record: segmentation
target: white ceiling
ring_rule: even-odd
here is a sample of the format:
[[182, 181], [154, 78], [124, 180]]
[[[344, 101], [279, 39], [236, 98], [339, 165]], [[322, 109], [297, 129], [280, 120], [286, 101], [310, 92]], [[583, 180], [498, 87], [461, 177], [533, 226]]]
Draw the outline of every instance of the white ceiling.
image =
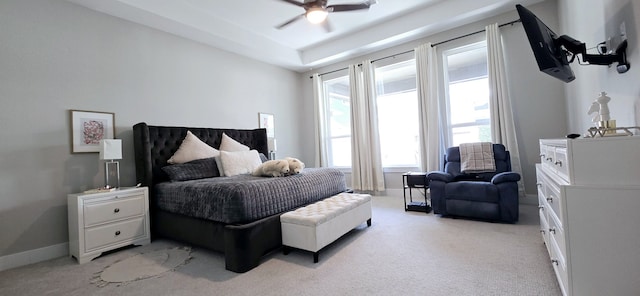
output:
[[[280, 30], [274, 27], [304, 12], [303, 8], [278, 0], [66, 0], [85, 7], [197, 41], [228, 51], [296, 71], [302, 72], [427, 36], [452, 28], [514, 10], [517, 3], [527, 6], [544, 0], [379, 0], [368, 10], [330, 13], [328, 18], [333, 30], [327, 33], [320, 25], [313, 25], [302, 19]], [[329, 0], [328, 5], [360, 3], [364, 0]]]

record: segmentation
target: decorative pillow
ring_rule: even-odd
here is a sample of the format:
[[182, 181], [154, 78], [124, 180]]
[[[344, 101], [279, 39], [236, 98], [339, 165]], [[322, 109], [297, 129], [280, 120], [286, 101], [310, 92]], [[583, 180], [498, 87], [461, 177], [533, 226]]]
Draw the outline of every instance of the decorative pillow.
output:
[[198, 138], [189, 131], [188, 130], [185, 138], [178, 149], [173, 155], [167, 162], [170, 164], [177, 164], [184, 163], [198, 159], [209, 158], [219, 155], [219, 151], [205, 143]]
[[170, 181], [182, 181], [206, 178], [215, 177], [220, 176], [215, 160], [212, 156], [211, 158], [200, 159], [191, 161], [186, 163], [169, 165], [161, 168], [168, 176]]
[[[233, 152], [242, 151], [249, 151], [250, 149], [249, 147], [238, 142], [224, 133], [223, 133], [221, 141], [220, 150], [223, 151]], [[225, 176], [225, 175], [222, 162], [219, 157], [217, 158], [216, 158], [218, 170], [220, 172], [221, 176]]]
[[220, 175], [221, 176], [225, 176], [223, 168], [220, 154], [218, 156], [214, 157], [218, 171]]
[[236, 151], [249, 151], [250, 149], [249, 147], [240, 143], [223, 133], [221, 141], [220, 150], [225, 151], [235, 152]]
[[220, 151], [220, 158], [224, 172], [224, 176], [232, 176], [242, 174], [248, 174], [253, 172], [256, 168], [262, 164], [257, 150], [252, 150], [248, 151], [235, 151], [237, 152]]

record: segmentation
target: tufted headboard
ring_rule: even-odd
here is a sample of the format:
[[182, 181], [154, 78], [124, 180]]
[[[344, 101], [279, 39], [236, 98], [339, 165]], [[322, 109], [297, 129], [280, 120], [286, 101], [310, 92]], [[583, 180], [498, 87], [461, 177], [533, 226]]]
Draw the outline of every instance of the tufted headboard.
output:
[[133, 126], [136, 173], [137, 182], [145, 186], [149, 186], [149, 190], [153, 193], [153, 188], [155, 184], [166, 180], [161, 168], [167, 165], [167, 161], [177, 150], [185, 137], [188, 130], [204, 142], [217, 149], [220, 145], [223, 132], [235, 140], [256, 150], [264, 155], [268, 155], [268, 148], [266, 130], [262, 128], [250, 130], [232, 129], [202, 128], [178, 127], [152, 126], [142, 122]]

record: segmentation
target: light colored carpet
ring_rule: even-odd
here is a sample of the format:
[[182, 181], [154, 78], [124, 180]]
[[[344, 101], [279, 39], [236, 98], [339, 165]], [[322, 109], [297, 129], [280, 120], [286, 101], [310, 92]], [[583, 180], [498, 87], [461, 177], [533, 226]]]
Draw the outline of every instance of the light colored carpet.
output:
[[73, 258], [65, 257], [0, 272], [0, 295], [347, 295], [560, 295], [560, 291], [538, 230], [539, 226], [536, 206], [522, 204], [519, 224], [505, 224], [459, 219], [444, 218], [430, 214], [403, 211], [402, 196], [373, 196], [373, 226], [361, 225], [320, 252], [320, 263], [314, 264], [311, 252], [294, 250], [286, 256], [278, 251], [266, 257], [260, 266], [246, 273], [238, 274], [224, 270], [224, 259], [221, 254], [193, 247], [190, 254], [192, 258], [182, 265], [148, 278], [120, 283], [98, 284], [92, 281], [110, 267], [135, 256], [160, 250], [185, 247], [179, 243], [167, 240], [156, 240], [149, 245], [125, 249], [102, 256], [86, 264], [78, 265]]

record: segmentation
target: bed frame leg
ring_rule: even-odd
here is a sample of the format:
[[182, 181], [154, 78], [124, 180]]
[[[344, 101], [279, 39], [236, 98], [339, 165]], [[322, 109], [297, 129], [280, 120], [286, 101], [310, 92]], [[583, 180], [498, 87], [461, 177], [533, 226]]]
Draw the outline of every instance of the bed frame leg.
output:
[[284, 255], [288, 255], [290, 252], [290, 248], [286, 246], [283, 245], [283, 250], [282, 250]]
[[319, 259], [319, 250], [318, 252], [314, 252], [313, 255], [314, 263], [318, 263]]
[[370, 217], [367, 221], [367, 225], [369, 228], [372, 224], [372, 220]]

